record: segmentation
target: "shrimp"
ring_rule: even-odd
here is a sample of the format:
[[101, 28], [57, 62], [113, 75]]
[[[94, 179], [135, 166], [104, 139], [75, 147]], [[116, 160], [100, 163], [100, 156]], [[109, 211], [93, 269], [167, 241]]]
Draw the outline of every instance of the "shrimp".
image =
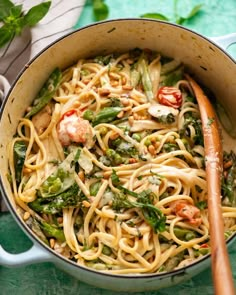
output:
[[80, 117], [79, 113], [75, 110], [70, 110], [63, 115], [59, 123], [57, 128], [58, 136], [60, 141], [63, 146], [69, 146], [72, 142], [85, 144], [84, 145], [89, 148], [93, 147], [94, 141], [94, 133], [93, 129], [88, 120], [84, 120], [84, 119]]
[[200, 216], [200, 210], [195, 206], [183, 201], [179, 201], [175, 202], [171, 205], [172, 213], [176, 214], [177, 216], [182, 217], [188, 221], [191, 225], [199, 226], [202, 222], [202, 220]]

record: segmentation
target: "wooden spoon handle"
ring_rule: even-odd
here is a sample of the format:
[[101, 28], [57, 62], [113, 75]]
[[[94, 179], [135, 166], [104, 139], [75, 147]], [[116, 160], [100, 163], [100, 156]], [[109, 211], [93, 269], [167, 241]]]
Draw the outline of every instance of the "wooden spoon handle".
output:
[[210, 102], [198, 84], [187, 74], [186, 77], [190, 84], [195, 94], [199, 107], [201, 116], [203, 132], [207, 180], [208, 198], [208, 209], [210, 229], [211, 249], [213, 280], [216, 295], [234, 295], [235, 293], [234, 285], [231, 268], [224, 235], [224, 225], [221, 204], [221, 184], [222, 162], [222, 148], [218, 124], [218, 119]]

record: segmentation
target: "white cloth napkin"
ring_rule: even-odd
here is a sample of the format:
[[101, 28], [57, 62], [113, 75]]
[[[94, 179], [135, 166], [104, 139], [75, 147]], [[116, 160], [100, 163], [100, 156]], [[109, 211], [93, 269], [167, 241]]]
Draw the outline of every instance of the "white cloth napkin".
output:
[[[0, 95], [2, 97], [7, 88], [5, 78], [11, 84], [15, 79], [24, 65], [43, 49], [57, 39], [70, 32], [71, 32], [79, 17], [85, 3], [85, 0], [52, 0], [50, 9], [44, 18], [35, 26], [30, 29], [25, 29], [20, 36], [16, 37], [8, 44], [3, 48], [0, 49]], [[28, 11], [32, 7], [44, 1], [40, 0], [13, 0], [14, 4], [22, 4], [24, 11]], [[0, 199], [0, 211], [7, 210], [4, 204]]]

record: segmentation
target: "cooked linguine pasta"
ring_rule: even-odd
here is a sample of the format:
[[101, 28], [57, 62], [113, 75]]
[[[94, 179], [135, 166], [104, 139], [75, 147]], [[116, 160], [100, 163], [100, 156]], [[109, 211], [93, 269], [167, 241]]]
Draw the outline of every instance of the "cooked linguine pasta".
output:
[[[46, 243], [57, 252], [81, 265], [115, 274], [156, 273], [185, 266], [210, 252], [210, 245], [207, 200], [207, 191], [203, 141], [199, 110], [192, 89], [184, 77], [184, 69], [181, 63], [151, 51], [135, 49], [125, 54], [101, 56], [89, 59], [79, 59], [77, 63], [63, 72], [56, 68], [34, 101], [33, 105], [27, 109], [25, 117], [20, 120], [15, 137], [9, 147], [9, 167], [13, 193], [23, 218], [30, 228]], [[222, 209], [225, 222], [225, 231], [227, 236], [236, 230], [235, 185], [236, 162], [234, 152], [224, 154], [224, 173], [222, 179]]]

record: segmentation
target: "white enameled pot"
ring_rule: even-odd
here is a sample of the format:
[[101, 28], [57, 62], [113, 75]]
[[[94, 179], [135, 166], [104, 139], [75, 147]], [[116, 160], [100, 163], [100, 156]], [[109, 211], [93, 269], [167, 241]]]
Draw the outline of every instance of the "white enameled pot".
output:
[[[124, 52], [136, 47], [147, 48], [157, 51], [164, 55], [180, 59], [199, 81], [212, 90], [217, 98], [229, 113], [230, 121], [236, 122], [236, 63], [225, 51], [228, 45], [236, 42], [236, 33], [213, 40], [202, 36], [188, 29], [172, 24], [155, 20], [137, 19], [121, 19], [96, 23], [78, 30], [60, 39], [45, 49], [34, 59], [26, 65], [9, 91], [7, 96], [2, 105], [0, 117], [0, 182], [1, 192], [9, 209], [19, 225], [33, 242], [33, 247], [24, 253], [13, 255], [8, 253], [0, 246], [0, 264], [5, 266], [14, 267], [40, 262], [50, 261], [54, 263], [60, 268], [86, 283], [102, 288], [118, 291], [142, 291], [155, 290], [183, 282], [197, 274], [210, 265], [210, 255], [191, 265], [168, 273], [139, 275], [112, 275], [99, 272], [80, 266], [57, 254], [42, 242], [26, 225], [17, 213], [16, 207], [7, 177], [8, 168], [7, 145], [15, 133], [19, 119], [24, 114], [26, 107], [30, 105], [44, 82], [55, 67], [65, 68], [76, 62], [78, 58], [87, 57], [115, 52]], [[235, 239], [235, 234], [228, 242], [229, 246]]]

